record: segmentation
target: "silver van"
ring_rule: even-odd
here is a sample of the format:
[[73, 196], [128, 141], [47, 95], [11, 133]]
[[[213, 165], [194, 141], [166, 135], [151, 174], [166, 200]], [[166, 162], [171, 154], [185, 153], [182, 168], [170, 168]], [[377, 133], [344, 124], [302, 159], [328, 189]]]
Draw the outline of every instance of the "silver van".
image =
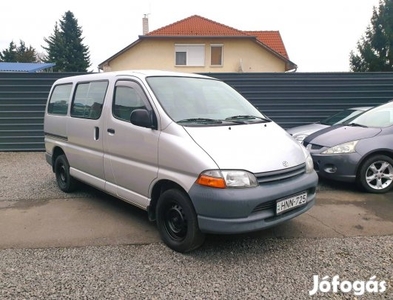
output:
[[206, 233], [229, 234], [255, 231], [276, 225], [304, 213], [314, 205], [318, 178], [308, 151], [291, 137], [287, 132], [259, 111], [230, 86], [219, 80], [207, 76], [150, 70], [146, 71], [120, 71], [76, 76], [59, 79], [53, 84], [48, 99], [44, 121], [46, 160], [51, 165], [60, 189], [65, 192], [72, 192], [79, 182], [83, 182], [147, 211], [149, 219], [156, 222], [161, 237], [167, 246], [178, 252], [188, 252], [202, 245]]

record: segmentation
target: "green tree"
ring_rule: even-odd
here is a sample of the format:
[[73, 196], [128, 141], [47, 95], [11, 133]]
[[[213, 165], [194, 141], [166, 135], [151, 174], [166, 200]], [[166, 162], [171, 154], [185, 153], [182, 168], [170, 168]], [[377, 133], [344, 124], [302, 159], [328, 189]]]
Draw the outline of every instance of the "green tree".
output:
[[3, 50], [0, 54], [0, 61], [7, 62], [38, 62], [39, 60], [36, 51], [32, 46], [26, 47], [25, 43], [21, 39], [20, 41], [20, 45], [17, 47], [13, 41], [10, 43], [8, 49]]
[[66, 57], [64, 53], [65, 52], [64, 39], [59, 29], [57, 21], [54, 28], [53, 34], [47, 38], [44, 39], [48, 46], [47, 47], [43, 47], [47, 52], [43, 59], [46, 62], [52, 62], [56, 64], [53, 68], [54, 71], [64, 71], [67, 64]]
[[88, 47], [83, 44], [82, 30], [72, 12], [67, 11], [60, 21], [60, 26], [56, 23], [52, 35], [44, 39], [48, 46], [42, 47], [48, 52], [43, 61], [55, 63], [54, 71], [61, 72], [87, 72], [87, 70], [90, 66], [90, 56]]
[[16, 55], [17, 62], [38, 62], [36, 50], [31, 46], [27, 47], [23, 41], [20, 41], [20, 44], [16, 51], [17, 52]]
[[350, 69], [355, 72], [393, 71], [393, 0], [380, 0], [378, 8], [374, 7], [370, 25], [367, 29], [364, 35], [357, 44], [357, 53], [351, 50], [350, 57]]
[[0, 61], [5, 62], [16, 62], [16, 46], [12, 40], [9, 45], [8, 49], [3, 50], [0, 54]]

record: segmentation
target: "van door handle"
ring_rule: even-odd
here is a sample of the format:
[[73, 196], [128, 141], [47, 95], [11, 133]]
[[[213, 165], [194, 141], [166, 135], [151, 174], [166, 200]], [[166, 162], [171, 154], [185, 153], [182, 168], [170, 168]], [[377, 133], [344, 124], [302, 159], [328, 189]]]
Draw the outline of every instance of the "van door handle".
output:
[[96, 142], [99, 138], [99, 127], [94, 127], [94, 140], [96, 140]]
[[111, 134], [115, 134], [115, 130], [111, 128], [109, 128], [108, 127], [107, 132]]

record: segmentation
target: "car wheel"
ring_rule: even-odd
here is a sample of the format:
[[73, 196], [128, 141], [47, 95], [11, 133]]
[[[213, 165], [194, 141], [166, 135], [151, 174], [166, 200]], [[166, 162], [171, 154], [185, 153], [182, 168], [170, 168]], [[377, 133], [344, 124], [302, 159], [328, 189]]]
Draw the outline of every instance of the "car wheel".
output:
[[158, 229], [162, 240], [169, 248], [182, 253], [191, 251], [201, 246], [205, 240], [205, 236], [199, 229], [195, 210], [189, 197], [182, 191], [175, 189], [171, 189], [163, 192], [158, 201], [156, 209], [156, 220]]
[[60, 189], [64, 192], [69, 193], [75, 190], [77, 185], [77, 181], [71, 176], [69, 171], [70, 167], [67, 159], [65, 155], [61, 155], [56, 158], [55, 163], [55, 167], [54, 167], [56, 179], [58, 185]]
[[361, 187], [367, 191], [373, 193], [385, 193], [389, 191], [393, 186], [393, 159], [387, 156], [383, 155], [376, 155], [367, 159], [362, 165], [359, 172], [359, 176], [358, 181]]

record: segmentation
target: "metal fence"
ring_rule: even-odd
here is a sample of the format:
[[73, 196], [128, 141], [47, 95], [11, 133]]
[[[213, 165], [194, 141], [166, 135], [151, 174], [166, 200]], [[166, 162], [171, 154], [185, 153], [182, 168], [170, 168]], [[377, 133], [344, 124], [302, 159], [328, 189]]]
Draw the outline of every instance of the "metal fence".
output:
[[44, 150], [44, 144], [43, 121], [46, 102], [51, 86], [56, 79], [75, 74], [67, 73], [0, 73], [0, 151], [40, 151]]
[[246, 74], [214, 74], [214, 76], [223, 80], [232, 86], [262, 111], [284, 128], [288, 128], [318, 121], [342, 109], [355, 106], [371, 106], [384, 103], [393, 98], [393, 73], [260, 73], [256, 74], [248, 73]]
[[[221, 79], [233, 87], [254, 104], [258, 108], [284, 128], [288, 128], [317, 121], [322, 119], [344, 108], [355, 106], [365, 106], [381, 104], [393, 98], [393, 73], [387, 73], [207, 73], [207, 75]], [[62, 77], [81, 74], [71, 73], [0, 73], [0, 151], [44, 151], [43, 119], [46, 101], [51, 86], [55, 80]]]

